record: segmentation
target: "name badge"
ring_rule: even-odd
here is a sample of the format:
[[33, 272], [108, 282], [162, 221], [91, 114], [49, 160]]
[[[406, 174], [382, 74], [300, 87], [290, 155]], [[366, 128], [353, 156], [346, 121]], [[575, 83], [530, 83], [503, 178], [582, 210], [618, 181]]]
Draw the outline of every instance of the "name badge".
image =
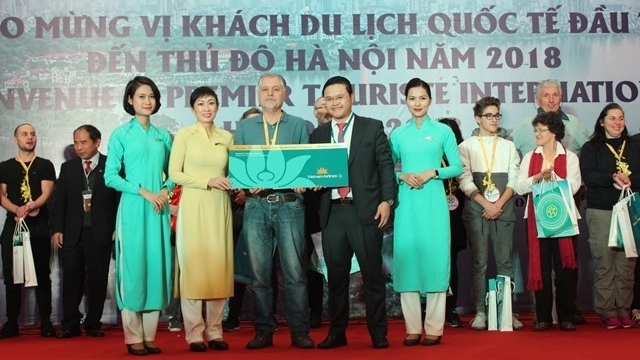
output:
[[459, 201], [457, 197], [453, 195], [448, 195], [447, 198], [447, 202], [449, 211], [453, 211], [457, 209], [459, 205]]
[[498, 189], [494, 187], [493, 189], [486, 189], [484, 192], [484, 196], [489, 202], [493, 203], [497, 201], [500, 197], [500, 193]]
[[82, 192], [83, 200], [83, 206], [84, 212], [91, 212], [91, 204], [92, 194], [91, 190], [85, 190]]

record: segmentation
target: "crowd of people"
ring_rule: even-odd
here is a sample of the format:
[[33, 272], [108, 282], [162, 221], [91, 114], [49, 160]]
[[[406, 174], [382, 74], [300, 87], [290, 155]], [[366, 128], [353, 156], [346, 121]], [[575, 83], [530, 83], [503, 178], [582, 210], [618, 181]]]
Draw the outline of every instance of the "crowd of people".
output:
[[[536, 88], [537, 114], [519, 124], [508, 139], [501, 125], [500, 100], [489, 96], [478, 100], [471, 111], [478, 128], [464, 140], [457, 119], [431, 117], [432, 94], [430, 84], [419, 78], [410, 79], [403, 90], [410, 120], [387, 136], [381, 121], [355, 114], [352, 83], [339, 75], [326, 81], [312, 111], [319, 125], [310, 132], [304, 120], [283, 110], [288, 86], [280, 74], [264, 73], [256, 83], [260, 107], [245, 112], [234, 134], [214, 125], [220, 102], [211, 87], [197, 87], [189, 97], [195, 122], [178, 130], [174, 137], [150, 121], [161, 105], [159, 87], [148, 77], [137, 76], [124, 87], [123, 109], [133, 117], [110, 134], [107, 156], [99, 152], [101, 133], [94, 125], [82, 125], [72, 132], [76, 156], [62, 164], [57, 181], [53, 163], [36, 155], [37, 132], [32, 124], [20, 124], [13, 133], [18, 155], [0, 163], [0, 204], [8, 214], [0, 237], [8, 319], [0, 331], [0, 338], [18, 337], [22, 284], [14, 282], [12, 250], [16, 225], [29, 226], [41, 335], [65, 339], [85, 334], [92, 337], [104, 337], [100, 322], [106, 295], [109, 264], [113, 251], [116, 271], [115, 291], [128, 353], [136, 356], [162, 353], [155, 339], [161, 310], [170, 313], [169, 329], [178, 330], [182, 319], [188, 348], [195, 352], [229, 349], [222, 332], [237, 330], [246, 284], [253, 290], [254, 336], [245, 344], [248, 350], [273, 346], [279, 268], [284, 282], [285, 315], [293, 347], [328, 349], [346, 346], [349, 315], [349, 277], [354, 254], [362, 275], [367, 326], [373, 349], [387, 348], [386, 279], [382, 272], [382, 230], [393, 223], [394, 233], [392, 282], [400, 300], [406, 331], [405, 346], [440, 344], [445, 325], [464, 326], [456, 311], [458, 287], [457, 253], [468, 245], [471, 251], [471, 290], [475, 315], [469, 327], [474, 330], [487, 330], [489, 320], [485, 298], [491, 249], [497, 274], [513, 279], [514, 196], [526, 196], [525, 214], [529, 257], [526, 288], [535, 295], [534, 331], [552, 330], [554, 300], [560, 330], [574, 331], [584, 320], [576, 306], [577, 268], [577, 236], [546, 237], [539, 233], [532, 190], [542, 183], [565, 179], [576, 203], [585, 199], [589, 249], [594, 263], [594, 307], [606, 329], [635, 327], [640, 318], [640, 270], [636, 260], [608, 243], [613, 208], [623, 189], [640, 190], [640, 141], [627, 132], [623, 109], [616, 103], [607, 104], [596, 119], [591, 135], [579, 120], [561, 109], [561, 84], [554, 79], [541, 81]], [[349, 184], [340, 188], [237, 189], [228, 176], [230, 145], [324, 144], [341, 142], [347, 147]], [[321, 232], [327, 274], [329, 327], [326, 338], [317, 344], [309, 335], [310, 329], [322, 326], [324, 278], [307, 267], [313, 247], [310, 234]], [[60, 249], [63, 274], [63, 319], [58, 332], [51, 321], [50, 241]], [[247, 250], [249, 280], [245, 284], [234, 276], [234, 254], [239, 247]], [[524, 327], [515, 315], [509, 314], [514, 331]], [[78, 309], [85, 292], [87, 296], [86, 316]], [[223, 323], [223, 313], [228, 298], [230, 313]]]

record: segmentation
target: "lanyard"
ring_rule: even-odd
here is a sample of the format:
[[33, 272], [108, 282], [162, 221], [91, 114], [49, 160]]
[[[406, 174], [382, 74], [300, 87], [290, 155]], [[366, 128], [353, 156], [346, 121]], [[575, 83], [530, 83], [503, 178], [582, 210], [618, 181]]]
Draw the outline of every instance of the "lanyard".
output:
[[342, 131], [341, 137], [340, 135], [337, 142], [336, 139], [335, 139], [333, 131], [333, 127], [332, 126], [331, 136], [334, 144], [335, 143], [340, 143], [344, 142], [344, 138], [351, 123], [354, 117], [354, 113], [352, 112], [347, 122]]
[[626, 144], [626, 140], [624, 140], [620, 148], [620, 149], [619, 153], [615, 151], [613, 147], [609, 144], [605, 142], [606, 145], [609, 149], [616, 159], [616, 164], [617, 170], [624, 174], [628, 176], [629, 175], [631, 174], [628, 163], [622, 161], [623, 155], [625, 148]]
[[275, 128], [272, 139], [269, 139], [269, 132], [267, 122], [263, 114], [263, 122], [264, 136], [266, 145], [275, 145], [279, 128], [279, 125], [282, 119], [283, 114], [282, 113], [280, 117], [278, 120], [275, 125]]
[[23, 198], [26, 201], [32, 201], [32, 197], [31, 192], [29, 180], [29, 171], [35, 160], [35, 156], [30, 162], [28, 167], [25, 163], [20, 156], [15, 157], [21, 165], [22, 167], [25, 171], [25, 177], [23, 183], [25, 187], [23, 191], [22, 190]]
[[606, 145], [609, 149], [616, 159], [617, 161], [621, 161], [625, 148], [626, 144], [626, 140], [624, 140], [620, 148], [620, 152], [618, 154], [611, 145], [607, 143], [605, 143]]
[[485, 163], [487, 166], [487, 176], [486, 176], [488, 180], [492, 180], [491, 179], [493, 164], [495, 159], [497, 143], [498, 142], [497, 138], [497, 134], [494, 134], [493, 137], [494, 142], [493, 143], [490, 160], [487, 156], [486, 150], [481, 136], [478, 136], [479, 142], [480, 142], [480, 146]]
[[[446, 181], [448, 182], [448, 186], [447, 195], [449, 196], [453, 194], [453, 178], [450, 178]], [[443, 158], [441, 161], [441, 163], [443, 167], [447, 167], [448, 165]]]

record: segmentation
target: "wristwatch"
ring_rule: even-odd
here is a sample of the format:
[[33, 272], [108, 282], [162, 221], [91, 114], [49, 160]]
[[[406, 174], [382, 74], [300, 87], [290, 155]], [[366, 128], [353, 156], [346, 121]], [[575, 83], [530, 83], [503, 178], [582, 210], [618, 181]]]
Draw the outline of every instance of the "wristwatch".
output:
[[388, 199], [384, 201], [386, 202], [391, 206], [393, 206], [395, 204], [395, 200], [393, 199]]
[[434, 169], [435, 177], [438, 178], [439, 178], [439, 174], [438, 170]]

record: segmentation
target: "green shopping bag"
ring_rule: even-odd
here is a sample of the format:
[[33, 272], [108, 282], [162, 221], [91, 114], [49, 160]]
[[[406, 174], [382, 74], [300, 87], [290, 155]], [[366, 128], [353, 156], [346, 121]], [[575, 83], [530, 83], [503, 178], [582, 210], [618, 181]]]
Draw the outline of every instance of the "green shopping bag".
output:
[[549, 182], [544, 182], [533, 184], [532, 189], [533, 203], [536, 220], [536, 226], [539, 238], [544, 238], [565, 237], [577, 235], [579, 231], [576, 216], [570, 202], [572, 199], [567, 200], [571, 195], [570, 188], [567, 180], [560, 179]]
[[637, 249], [640, 249], [640, 195], [635, 191], [627, 203], [628, 212], [630, 220], [632, 232], [634, 239], [635, 244]]

